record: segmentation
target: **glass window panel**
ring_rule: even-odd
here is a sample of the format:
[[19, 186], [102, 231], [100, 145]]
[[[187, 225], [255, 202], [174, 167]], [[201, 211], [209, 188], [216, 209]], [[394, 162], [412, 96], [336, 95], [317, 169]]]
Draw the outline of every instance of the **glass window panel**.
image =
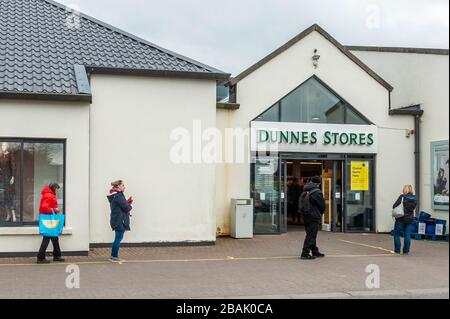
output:
[[367, 121], [366, 121], [358, 115], [351, 109], [348, 107], [347, 106], [346, 115], [346, 124], [364, 125], [368, 124]]
[[251, 187], [252, 191], [252, 197], [254, 200], [254, 233], [274, 233], [278, 232], [279, 226], [279, 189], [278, 158], [256, 159], [255, 164], [252, 164], [252, 183]]
[[24, 201], [23, 222], [36, 222], [38, 219], [41, 196], [41, 192], [43, 188], [53, 182], [57, 183], [62, 187], [57, 191], [58, 206], [62, 212], [63, 207], [63, 193], [64, 169], [63, 165], [64, 159], [64, 148], [62, 143], [24, 143], [24, 157], [23, 161], [24, 175]]
[[259, 121], [309, 123], [355, 124], [365, 125], [369, 123], [354, 112], [349, 104], [340, 99], [326, 87], [313, 77], [286, 96], [255, 120]]
[[279, 103], [276, 104], [270, 108], [255, 120], [256, 121], [276, 122], [279, 122]]
[[[320, 83], [316, 79], [312, 78], [306, 82], [287, 96], [281, 102], [281, 120], [284, 122], [296, 122], [319, 123], [327, 123], [329, 113], [331, 113], [332, 120], [335, 122], [340, 120], [342, 124], [343, 118], [338, 118], [340, 100]], [[337, 110], [337, 113], [332, 113]]]
[[20, 221], [20, 163], [20, 154], [21, 144], [16, 142], [8, 142], [0, 140], [0, 223], [19, 223]]
[[340, 124], [344, 123], [345, 111], [345, 103], [339, 101], [336, 105], [331, 108], [325, 113], [326, 119], [326, 123], [339, 124]]
[[306, 115], [302, 106], [305, 105], [306, 101], [304, 101], [305, 96], [303, 94], [303, 90], [304, 92], [303, 85], [295, 90], [283, 99], [281, 101], [281, 122], [304, 122], [303, 119]]

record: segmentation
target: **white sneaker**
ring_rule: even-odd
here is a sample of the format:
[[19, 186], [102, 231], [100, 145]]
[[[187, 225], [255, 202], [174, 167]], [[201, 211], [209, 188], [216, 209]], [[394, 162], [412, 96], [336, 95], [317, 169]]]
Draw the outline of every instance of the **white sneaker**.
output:
[[124, 260], [120, 258], [116, 257], [110, 257], [110, 258], [109, 260], [114, 263], [122, 263]]

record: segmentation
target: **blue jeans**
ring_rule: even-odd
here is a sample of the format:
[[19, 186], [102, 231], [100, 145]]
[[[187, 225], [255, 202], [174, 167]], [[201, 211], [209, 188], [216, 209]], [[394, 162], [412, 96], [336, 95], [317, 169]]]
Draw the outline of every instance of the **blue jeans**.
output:
[[411, 241], [411, 235], [413, 228], [413, 224], [405, 224], [397, 221], [395, 222], [394, 231], [394, 238], [395, 252], [400, 254], [401, 250], [401, 244], [400, 233], [403, 232], [404, 236], [404, 242], [403, 253], [407, 255], [410, 251]]
[[123, 241], [124, 233], [126, 232], [115, 231], [115, 239], [112, 246], [112, 252], [111, 256], [115, 258], [116, 258], [120, 257], [118, 256], [121, 243], [122, 239]]

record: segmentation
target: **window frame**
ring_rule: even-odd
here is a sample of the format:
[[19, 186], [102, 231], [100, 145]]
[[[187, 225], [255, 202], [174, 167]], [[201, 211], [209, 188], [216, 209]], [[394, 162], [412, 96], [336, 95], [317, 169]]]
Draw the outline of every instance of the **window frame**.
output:
[[[282, 107], [282, 101], [292, 93], [312, 79], [314, 79], [320, 83], [325, 88], [331, 93], [337, 97], [340, 101], [345, 103], [344, 112], [344, 122], [347, 122], [347, 108], [348, 108], [363, 120], [367, 123], [361, 125], [373, 125], [375, 124], [371, 121], [340, 95], [323, 81], [316, 75], [313, 75], [280, 99], [274, 103], [267, 109], [253, 119], [252, 121], [260, 121], [259, 118], [261, 117], [273, 107], [278, 106], [278, 122], [283, 122], [281, 121]], [[353, 124], [341, 123], [344, 125], [355, 125]], [[305, 122], [299, 122], [302, 123], [307, 123]], [[311, 122], [306, 122], [309, 123]]]
[[39, 221], [29, 222], [23, 222], [24, 198], [24, 144], [28, 143], [31, 144], [35, 144], [39, 143], [44, 144], [62, 144], [63, 148], [63, 203], [62, 207], [64, 216], [66, 213], [66, 175], [67, 153], [67, 138], [39, 138], [17, 137], [0, 137], [0, 143], [4, 142], [15, 143], [20, 143], [20, 161], [19, 165], [20, 183], [19, 215], [19, 220], [15, 222], [10, 222], [0, 221], [0, 228], [13, 227], [11, 228], [20, 227], [28, 227], [32, 226], [34, 227], [39, 225]]

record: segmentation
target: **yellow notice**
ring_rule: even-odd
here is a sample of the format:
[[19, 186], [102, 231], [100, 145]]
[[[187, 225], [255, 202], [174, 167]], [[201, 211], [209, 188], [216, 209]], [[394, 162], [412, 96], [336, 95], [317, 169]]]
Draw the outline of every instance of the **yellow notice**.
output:
[[352, 161], [351, 164], [351, 191], [368, 191], [369, 189], [369, 162], [365, 161], [362, 162], [358, 161]]

